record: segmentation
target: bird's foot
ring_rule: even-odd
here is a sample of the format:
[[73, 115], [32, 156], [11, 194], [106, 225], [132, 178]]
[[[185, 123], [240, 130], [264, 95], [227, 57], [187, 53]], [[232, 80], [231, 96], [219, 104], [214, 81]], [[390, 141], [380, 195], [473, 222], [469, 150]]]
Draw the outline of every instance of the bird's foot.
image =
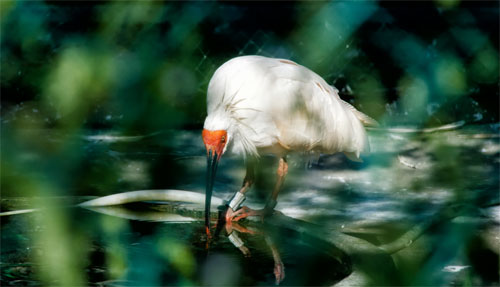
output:
[[246, 206], [243, 206], [235, 211], [232, 208], [228, 207], [226, 213], [226, 222], [237, 221], [244, 218], [251, 216], [258, 216], [262, 213], [261, 212], [260, 210], [253, 210]]
[[259, 216], [263, 219], [267, 216], [271, 215], [275, 212], [274, 209], [270, 208], [266, 208], [258, 210], [251, 209], [247, 206], [243, 206], [234, 212], [232, 208], [228, 207], [226, 213], [226, 222], [234, 221], [238, 221], [241, 219], [251, 216]]
[[276, 262], [275, 262], [274, 266], [275, 284], [278, 285], [284, 280], [285, 276], [285, 267], [282, 261], [280, 260]]
[[225, 227], [227, 234], [231, 234], [234, 231], [236, 231], [240, 233], [244, 233], [252, 235], [262, 234], [262, 232], [254, 227], [246, 227], [235, 221], [228, 221], [225, 223]]

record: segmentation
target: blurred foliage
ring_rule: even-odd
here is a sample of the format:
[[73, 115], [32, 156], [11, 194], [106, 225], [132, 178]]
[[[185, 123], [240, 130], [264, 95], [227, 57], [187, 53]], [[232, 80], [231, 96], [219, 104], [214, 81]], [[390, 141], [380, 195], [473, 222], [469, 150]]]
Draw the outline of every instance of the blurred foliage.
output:
[[[2, 8], [2, 106], [3, 122], [18, 120], [19, 109], [28, 104], [40, 112], [28, 114], [39, 127], [64, 127], [76, 131], [81, 128], [113, 128], [128, 133], [141, 133], [179, 127], [199, 127], [203, 121], [206, 86], [215, 68], [231, 57], [244, 54], [261, 54], [267, 56], [290, 58], [312, 69], [343, 91], [345, 96], [368, 113], [390, 125], [403, 124], [431, 125], [441, 122], [464, 120], [463, 113], [457, 119], [453, 103], [464, 103], [457, 98], [467, 95], [465, 103], [480, 102], [478, 108], [467, 111], [465, 120], [474, 121], [474, 113], [486, 114], [481, 118], [487, 122], [498, 120], [498, 111], [488, 106], [498, 103], [498, 28], [496, 24], [497, 14], [495, 3], [485, 2], [476, 4], [457, 1], [443, 1], [416, 3], [332, 2], [265, 4], [257, 3], [185, 3], [149, 1], [129, 2], [78, 2], [66, 3], [62, 2], [2, 1]], [[443, 109], [439, 115], [427, 112], [414, 117], [394, 117], [386, 115], [386, 104], [396, 104], [395, 112], [403, 114], [412, 108], [400, 103], [405, 78], [419, 78], [430, 96], [417, 109]], [[276, 10], [289, 12], [278, 25], [272, 18]], [[425, 23], [418, 22], [419, 12], [430, 15]], [[249, 20], [256, 11], [261, 15], [259, 21]]]
[[[205, 114], [206, 89], [211, 76], [217, 67], [232, 57], [253, 54], [291, 59], [315, 71], [340, 90], [341, 96], [386, 126], [436, 126], [458, 121], [474, 124], [499, 122], [499, 52], [498, 2], [447, 0], [420, 2], [366, 1], [250, 3], [243, 2], [93, 1], [89, 2], [39, 1], [2, 1], [0, 5], [1, 157], [1, 189], [3, 197], [48, 197], [38, 203], [50, 210], [41, 217], [47, 227], [36, 240], [46, 251], [36, 259], [44, 269], [40, 277], [47, 285], [78, 286], [85, 285], [86, 279], [81, 271], [88, 262], [81, 246], [91, 245], [84, 231], [71, 224], [79, 219], [73, 211], [58, 208], [51, 196], [102, 195], [133, 188], [172, 187], [181, 178], [192, 176], [188, 168], [176, 162], [172, 155], [181, 156], [170, 149], [168, 133], [163, 141], [137, 147], [132, 143], [126, 148], [119, 143], [97, 145], [92, 141], [81, 141], [86, 135], [107, 134], [113, 136], [146, 135], [173, 130], [201, 128]], [[110, 278], [117, 279], [129, 276], [127, 266], [134, 260], [144, 260], [144, 256], [127, 254], [122, 244], [125, 240], [121, 234], [129, 228], [124, 222], [105, 219], [100, 227], [108, 240], [106, 258]], [[456, 149], [436, 143], [435, 157], [439, 163], [431, 177], [440, 184], [453, 186], [457, 192], [457, 200], [467, 199], [464, 177], [473, 174], [457, 166], [465, 156]], [[186, 278], [178, 284], [189, 285], [195, 266], [187, 248], [173, 238], [164, 238], [154, 248]], [[146, 283], [158, 284], [153, 274], [159, 267], [138, 264], [150, 276]], [[130, 160], [115, 160], [127, 149], [133, 150]], [[451, 235], [464, 239], [466, 232], [454, 230]], [[414, 283], [425, 284], [419, 280], [430, 272], [426, 268]], [[148, 156], [147, 152], [157, 151], [159, 156]], [[429, 270], [437, 268], [431, 259]]]

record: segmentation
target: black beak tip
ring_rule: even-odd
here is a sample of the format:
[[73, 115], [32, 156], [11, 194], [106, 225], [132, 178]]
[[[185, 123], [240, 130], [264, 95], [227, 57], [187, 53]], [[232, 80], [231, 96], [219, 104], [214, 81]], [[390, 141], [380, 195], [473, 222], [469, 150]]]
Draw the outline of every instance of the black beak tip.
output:
[[213, 190], [213, 186], [217, 167], [218, 161], [218, 156], [216, 152], [209, 151], [207, 155], [207, 167], [206, 188], [205, 211], [205, 225], [207, 230], [207, 234], [209, 234], [210, 220], [210, 213], [211, 199]]

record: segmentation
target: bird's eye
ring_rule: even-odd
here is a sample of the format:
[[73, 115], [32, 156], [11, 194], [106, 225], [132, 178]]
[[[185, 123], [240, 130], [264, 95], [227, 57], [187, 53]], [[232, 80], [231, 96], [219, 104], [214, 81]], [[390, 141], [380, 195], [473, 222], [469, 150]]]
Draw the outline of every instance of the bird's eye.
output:
[[226, 138], [225, 138], [224, 134], [221, 138], [221, 142], [223, 142], [224, 143]]

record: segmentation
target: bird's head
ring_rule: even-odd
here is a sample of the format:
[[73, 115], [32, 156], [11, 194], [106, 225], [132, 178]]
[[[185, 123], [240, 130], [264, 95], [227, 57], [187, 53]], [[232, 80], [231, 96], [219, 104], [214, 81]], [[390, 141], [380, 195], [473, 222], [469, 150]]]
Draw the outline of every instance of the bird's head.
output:
[[222, 155], [225, 151], [227, 146], [228, 135], [226, 130], [211, 130], [203, 129], [202, 134], [202, 138], [207, 151], [207, 156], [210, 155], [216, 159], [214, 160], [219, 160]]
[[210, 221], [210, 209], [213, 186], [214, 181], [216, 173], [218, 163], [220, 158], [225, 151], [227, 147], [227, 143], [229, 139], [228, 134], [226, 130], [213, 130], [203, 129], [202, 134], [203, 141], [205, 145], [207, 153], [207, 164], [206, 187], [205, 214], [205, 223], [207, 235], [210, 235], [209, 227]]

